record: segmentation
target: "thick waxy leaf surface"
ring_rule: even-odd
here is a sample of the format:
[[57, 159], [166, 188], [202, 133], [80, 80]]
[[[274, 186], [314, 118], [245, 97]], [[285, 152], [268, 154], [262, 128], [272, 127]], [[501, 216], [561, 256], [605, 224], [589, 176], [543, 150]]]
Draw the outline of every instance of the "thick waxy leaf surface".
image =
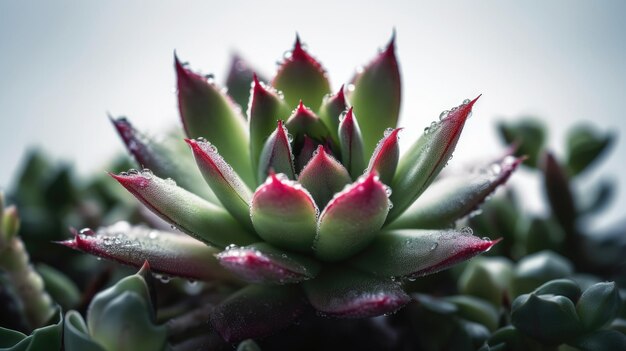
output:
[[248, 133], [246, 129], [245, 119], [238, 108], [233, 103], [215, 84], [210, 82], [204, 77], [194, 73], [182, 65], [176, 57], [175, 64], [177, 80], [179, 109], [186, 134], [191, 138], [204, 137], [217, 147], [222, 149], [221, 153], [225, 159], [236, 171], [249, 186], [254, 186], [254, 174], [249, 161], [250, 157], [248, 144], [249, 140]]
[[410, 297], [403, 291], [400, 284], [389, 280], [384, 280], [363, 272], [343, 267], [338, 269], [324, 271], [315, 279], [304, 283], [305, 292], [312, 306], [322, 313], [329, 316], [347, 318], [363, 318], [377, 316], [394, 312], [410, 301]]
[[[248, 111], [250, 134], [250, 153], [253, 170], [257, 170], [260, 156], [264, 145], [267, 139], [275, 129], [277, 120], [286, 120], [290, 113], [289, 108], [280, 95], [272, 88], [266, 86], [262, 83], [254, 76], [251, 98]], [[256, 181], [261, 182], [265, 178], [261, 178]]]
[[468, 215], [477, 210], [487, 197], [495, 191], [497, 187], [505, 183], [513, 172], [524, 159], [508, 156], [485, 168], [471, 174], [446, 177], [433, 183], [405, 212], [386, 228], [393, 229], [402, 229], [406, 228], [425, 229], [445, 228], [455, 221]]
[[342, 156], [342, 162], [349, 172], [353, 179], [355, 179], [362, 174], [365, 169], [364, 149], [362, 137], [359, 125], [353, 112], [353, 108], [350, 108], [347, 113], [340, 118], [338, 133], [339, 143]]
[[282, 248], [305, 252], [310, 251], [316, 234], [318, 209], [310, 194], [296, 182], [285, 179], [284, 175], [277, 175], [272, 173], [264, 184], [259, 187], [254, 194], [250, 211], [252, 222], [256, 231], [265, 241]]
[[339, 144], [338, 132], [340, 117], [347, 109], [348, 107], [345, 97], [344, 90], [344, 86], [342, 85], [338, 92], [333, 95], [327, 95], [324, 99], [318, 113], [319, 118], [324, 122], [331, 135], [335, 144]]
[[368, 175], [361, 178], [334, 197], [328, 204], [320, 216], [318, 231], [315, 241], [314, 248], [317, 257], [325, 261], [337, 261], [350, 256], [361, 250], [369, 244], [383, 224], [389, 210], [390, 204], [387, 193], [388, 189], [373, 172]]
[[210, 322], [226, 342], [236, 342], [250, 338], [257, 338], [269, 335], [292, 324], [303, 314], [306, 308], [305, 300], [297, 286], [290, 285], [278, 286], [270, 286], [250, 285], [240, 290], [218, 305], [211, 316]]
[[348, 87], [349, 95], [349, 100], [360, 120], [364, 144], [365, 155], [370, 155], [373, 151], [379, 138], [387, 128], [396, 128], [399, 116], [401, 95], [401, 84], [399, 68], [395, 53], [395, 33], [387, 47], [353, 79], [353, 83]]
[[379, 233], [369, 247], [350, 261], [354, 266], [382, 277], [403, 277], [414, 278], [438, 272], [477, 255], [488, 250], [500, 240], [493, 241], [472, 236], [470, 228], [459, 230], [438, 231], [434, 230], [396, 230]]
[[351, 182], [350, 175], [343, 165], [336, 160], [331, 156], [327, 154], [324, 147], [320, 145], [311, 159], [299, 175], [298, 180], [310, 193], [319, 207], [323, 208], [332, 198], [334, 194], [342, 190], [345, 186]]
[[99, 228], [96, 232], [89, 229], [84, 229], [79, 233], [75, 232], [74, 238], [61, 242], [65, 246], [100, 257], [136, 267], [141, 267], [145, 261], [149, 262], [152, 271], [156, 273], [196, 280], [233, 280], [233, 276], [221, 266], [215, 256], [220, 250], [205, 244], [188, 236], [156, 230], [142, 226], [132, 226], [126, 222], [119, 222], [111, 226]]
[[218, 198], [221, 204], [242, 224], [252, 229], [249, 213], [249, 206], [252, 195], [252, 193], [230, 166], [220, 155], [215, 147], [211, 144], [204, 140], [186, 139], [195, 157], [198, 167], [206, 181]]
[[279, 120], [277, 128], [269, 137], [266, 141], [260, 156], [257, 175], [259, 180], [266, 179], [267, 175], [272, 171], [285, 174], [290, 179], [295, 179], [295, 167], [293, 161], [294, 157], [292, 152], [289, 135], [281, 120]]
[[286, 122], [286, 127], [293, 136], [294, 138], [294, 145], [296, 150], [300, 150], [304, 141], [304, 135], [305, 135], [319, 142], [325, 142], [331, 135], [321, 119], [317, 116], [308, 108], [304, 106], [301, 100], [298, 106]]
[[319, 144], [314, 141], [305, 134], [303, 138], [303, 143], [302, 147], [295, 160], [296, 168], [297, 168], [297, 172], [301, 172], [303, 168], [307, 165], [313, 156], [313, 154], [316, 150]]
[[176, 142], [180, 144], [180, 139], [173, 140], [169, 143], [157, 142], [138, 130], [124, 117], [115, 118], [110, 117], [111, 121], [128, 150], [132, 155], [138, 164], [140, 168], [148, 168], [160, 177], [176, 179], [180, 186], [216, 204], [217, 199], [210, 189], [207, 188], [200, 179], [198, 172], [193, 170], [193, 163], [191, 158], [187, 157], [176, 148], [169, 144]]
[[313, 278], [318, 274], [320, 268], [319, 263], [308, 257], [278, 249], [266, 243], [256, 243], [244, 247], [230, 246], [216, 256], [219, 262], [227, 269], [243, 280], [254, 283], [292, 284]]
[[473, 106], [479, 97], [471, 101], [466, 100], [463, 104], [453, 109], [437, 123], [434, 122], [403, 156], [400, 161], [391, 186], [394, 191], [391, 197], [394, 207], [390, 212], [387, 222], [390, 222], [404, 212], [426, 189], [444, 167], [452, 155], [464, 125], [471, 112]]
[[236, 54], [234, 54], [231, 59], [231, 65], [225, 84], [228, 91], [228, 95], [242, 108], [247, 108], [250, 95], [250, 88], [253, 81], [254, 72], [243, 58]]
[[301, 100], [308, 106], [318, 109], [323, 97], [330, 92], [330, 85], [325, 71], [317, 61], [303, 49], [298, 36], [293, 49], [279, 68], [277, 74], [274, 79], [272, 85], [283, 92], [286, 100], [289, 106], [295, 106]]
[[388, 129], [385, 131], [383, 139], [380, 140], [375, 149], [370, 159], [366, 172], [377, 171], [381, 181], [386, 184], [391, 184], [394, 175], [397, 167], [400, 152], [399, 147], [399, 137], [398, 133], [400, 132], [401, 128], [395, 129]]
[[153, 211], [157, 215], [180, 230], [201, 240], [219, 247], [224, 247], [231, 244], [244, 245], [258, 241], [255, 235], [247, 231], [225, 210], [204, 200], [193, 194], [179, 187], [172, 180], [164, 180], [153, 175], [143, 174], [124, 174], [120, 175], [112, 175], [117, 181], [133, 194], [136, 198]]
[[87, 326], [81, 315], [77, 311], [71, 310], [65, 314], [64, 325], [63, 339], [65, 350], [70, 351], [107, 351], [95, 341], [91, 339]]

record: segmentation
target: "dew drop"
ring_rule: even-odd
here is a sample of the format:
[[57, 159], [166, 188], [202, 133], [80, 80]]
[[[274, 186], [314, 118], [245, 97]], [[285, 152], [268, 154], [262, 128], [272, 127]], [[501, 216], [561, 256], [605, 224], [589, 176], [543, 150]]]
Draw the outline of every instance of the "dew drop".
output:
[[351, 92], [355, 90], [355, 85], [353, 84], [348, 84], [347, 86], [347, 90]]
[[147, 168], [143, 168], [141, 172], [141, 176], [145, 179], [152, 179], [153, 175], [153, 172], [149, 169]]
[[450, 111], [449, 110], [445, 110], [440, 113], [439, 118], [440, 121], [445, 119], [448, 115]]
[[438, 243], [436, 242], [435, 242], [430, 246], [429, 251], [433, 251], [438, 247]]
[[171, 178], [167, 178], [166, 180], [165, 178], [165, 183], [168, 185], [173, 186], [177, 186], [176, 181]]
[[287, 136], [288, 142], [291, 143], [292, 143], [294, 139], [293, 135], [292, 135], [288, 133]]
[[394, 130], [393, 128], [386, 128], [384, 132], [384, 137], [388, 137]]
[[473, 235], [473, 230], [469, 227], [464, 227], [460, 229], [460, 233], [465, 236], [468, 236]]
[[149, 232], [148, 237], [150, 239], [156, 239], [158, 237], [158, 233], [155, 231], [153, 230]]
[[464, 99], [462, 103], [464, 104], [462, 105], [466, 105], [470, 103], [472, 101], [469, 99]]
[[482, 237], [481, 240], [486, 241], [491, 241], [491, 238], [487, 237]]

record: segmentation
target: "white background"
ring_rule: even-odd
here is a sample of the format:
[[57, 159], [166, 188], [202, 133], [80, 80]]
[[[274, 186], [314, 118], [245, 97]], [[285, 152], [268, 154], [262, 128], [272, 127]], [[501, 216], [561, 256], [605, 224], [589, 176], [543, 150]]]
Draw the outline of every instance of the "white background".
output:
[[[618, 143], [591, 178], [606, 176], [619, 181], [618, 200], [599, 225], [605, 225], [622, 216], [626, 203], [626, 153], [624, 105], [626, 101], [626, 1], [433, 1], [429, 4], [412, 1], [306, 1], [168, 1], [0, 1], [0, 186], [8, 187], [26, 149], [34, 144], [46, 150], [52, 159], [70, 161], [82, 174], [104, 171], [103, 163], [114, 153], [124, 149], [106, 118], [106, 111], [129, 116], [138, 126], [156, 133], [178, 122], [172, 63], [173, 49], [195, 69], [215, 74], [218, 81], [223, 80], [231, 51], [237, 50], [266, 76], [271, 76], [282, 53], [291, 47], [297, 30], [313, 55], [320, 59], [330, 74], [334, 91], [351, 77], [356, 67], [369, 61], [388, 40], [394, 26], [397, 30], [398, 53], [403, 77], [403, 100], [401, 124], [406, 127], [402, 140], [405, 147], [443, 110], [456, 105], [464, 99], [483, 94], [456, 150], [452, 165], [478, 157], [498, 154], [500, 148], [493, 122], [526, 114], [540, 115], [551, 128], [551, 146], [562, 156], [565, 128], [579, 121], [592, 121], [602, 130], [611, 130], [618, 134]], [[541, 211], [538, 180], [527, 177], [524, 183], [530, 208]], [[513, 183], [525, 178], [523, 174], [517, 174]]]

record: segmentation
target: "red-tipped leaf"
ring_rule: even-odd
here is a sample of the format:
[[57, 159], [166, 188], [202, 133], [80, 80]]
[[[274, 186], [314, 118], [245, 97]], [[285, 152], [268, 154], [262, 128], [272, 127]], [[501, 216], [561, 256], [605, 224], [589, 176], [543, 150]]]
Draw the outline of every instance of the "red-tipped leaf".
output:
[[304, 49], [297, 35], [293, 50], [286, 56], [277, 73], [272, 83], [272, 85], [284, 93], [285, 99], [289, 106], [295, 106], [301, 99], [307, 105], [312, 107], [318, 109], [324, 96], [330, 92], [330, 84], [325, 71], [319, 62], [308, 53]]
[[119, 222], [111, 226], [99, 228], [96, 232], [89, 229], [83, 229], [79, 233], [75, 231], [72, 239], [60, 242], [63, 245], [93, 255], [137, 267], [141, 267], [145, 261], [149, 262], [153, 272], [171, 276], [183, 277], [188, 279], [208, 281], [217, 279], [234, 281], [233, 275], [221, 267], [215, 256], [219, 251], [218, 249], [207, 245], [188, 236], [156, 230], [142, 226], [132, 226], [126, 222]]
[[343, 165], [346, 167], [353, 179], [355, 179], [362, 174], [365, 169], [364, 147], [360, 128], [352, 107], [340, 118], [338, 133], [339, 143], [341, 151]]
[[332, 198], [334, 194], [342, 190], [345, 186], [352, 181], [348, 172], [342, 164], [336, 160], [326, 152], [324, 147], [320, 145], [310, 160], [300, 173], [298, 178], [298, 182], [307, 189], [315, 201], [319, 208], [323, 208]]
[[258, 180], [266, 179], [270, 171], [287, 175], [289, 179], [295, 179], [295, 168], [293, 160], [294, 159], [291, 147], [291, 138], [281, 120], [279, 120], [276, 130], [272, 133], [266, 141], [260, 156], [258, 167]]
[[294, 145], [296, 150], [300, 150], [302, 146], [304, 135], [306, 135], [319, 142], [323, 142], [330, 138], [330, 133], [320, 118], [310, 109], [304, 105], [301, 100], [297, 107], [286, 122], [286, 127], [294, 137]]
[[232, 165], [235, 170], [250, 187], [254, 185], [254, 174], [249, 161], [250, 157], [248, 144], [249, 138], [245, 120], [240, 110], [220, 88], [206, 78], [193, 72], [181, 64], [177, 57], [175, 57], [175, 67], [177, 75], [178, 100], [180, 113], [186, 134], [191, 138], [204, 137], [221, 150], [222, 155], [227, 162]]
[[264, 184], [259, 187], [254, 194], [250, 211], [252, 222], [257, 233], [266, 241], [278, 247], [303, 252], [310, 252], [316, 232], [318, 210], [311, 195], [298, 183], [285, 179], [284, 175], [277, 175], [272, 173]]
[[222, 266], [238, 277], [248, 282], [255, 283], [284, 284], [291, 284], [314, 278], [319, 271], [319, 263], [308, 257], [278, 249], [266, 243], [257, 243], [243, 247], [231, 246], [216, 256]]
[[179, 187], [171, 180], [166, 180], [159, 178], [154, 175], [141, 173], [139, 174], [127, 173], [118, 175], [110, 174], [116, 180], [154, 213], [180, 230], [201, 240], [219, 247], [224, 247], [231, 244], [244, 245], [258, 241], [255, 235], [246, 230], [225, 210], [204, 200], [193, 194]]
[[348, 105], [345, 98], [344, 90], [344, 86], [342, 85], [338, 92], [333, 95], [326, 95], [318, 112], [318, 115], [324, 123], [331, 134], [332, 137], [335, 144], [339, 144], [338, 132], [340, 117], [347, 109]]
[[466, 121], [470, 115], [473, 106], [480, 96], [471, 101], [467, 100], [459, 106], [453, 109], [442, 119], [438, 122], [433, 122], [430, 127], [426, 128], [425, 132], [401, 158], [391, 185], [394, 191], [391, 197], [395, 207], [390, 211], [387, 221], [390, 222], [404, 212], [426, 189], [445, 166], [452, 155]]
[[389, 129], [385, 131], [384, 136], [379, 142], [370, 159], [366, 172], [376, 171], [378, 174], [382, 182], [390, 185], [397, 167], [400, 152], [399, 149], [399, 136], [398, 134], [402, 128], [398, 128], [396, 129]]
[[390, 206], [388, 195], [388, 188], [380, 182], [374, 172], [361, 178], [336, 195], [328, 204], [320, 216], [318, 231], [315, 240], [314, 250], [317, 257], [325, 261], [337, 261], [349, 257], [366, 247], [373, 239], [384, 223]]
[[410, 301], [410, 297], [405, 293], [399, 283], [386, 279], [381, 279], [372, 275], [349, 268], [344, 267], [336, 269], [324, 271], [315, 279], [304, 283], [304, 287], [306, 295], [313, 307], [325, 315], [342, 318], [365, 318], [378, 316], [395, 312]]
[[487, 238], [482, 239], [473, 235], [471, 229], [466, 228], [458, 230], [395, 230], [379, 233], [376, 238], [367, 249], [351, 259], [350, 264], [358, 268], [381, 277], [393, 278], [404, 277], [411, 279], [441, 271], [488, 250], [500, 240], [491, 240]]

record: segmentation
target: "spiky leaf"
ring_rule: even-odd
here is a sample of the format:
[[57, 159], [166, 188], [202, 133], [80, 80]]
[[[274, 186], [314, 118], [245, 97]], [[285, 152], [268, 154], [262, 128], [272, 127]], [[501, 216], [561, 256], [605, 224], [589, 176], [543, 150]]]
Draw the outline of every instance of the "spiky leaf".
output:
[[277, 173], [283, 173], [290, 179], [295, 179], [295, 169], [293, 161], [294, 157], [291, 148], [291, 143], [289, 135], [281, 120], [279, 120], [277, 128], [268, 138], [264, 146], [260, 156], [258, 167], [257, 179], [261, 180], [266, 178], [270, 171]]
[[353, 108], [350, 108], [347, 113], [340, 118], [338, 133], [339, 142], [342, 156], [342, 162], [350, 173], [353, 179], [355, 179], [362, 174], [365, 169], [364, 149], [361, 131], [355, 115], [354, 116]]
[[400, 151], [398, 142], [399, 138], [398, 134], [402, 128], [398, 128], [396, 129], [391, 129], [385, 130], [384, 136], [377, 145], [370, 159], [366, 172], [377, 171], [381, 181], [386, 184], [391, 184], [391, 182], [395, 173], [399, 158]]

